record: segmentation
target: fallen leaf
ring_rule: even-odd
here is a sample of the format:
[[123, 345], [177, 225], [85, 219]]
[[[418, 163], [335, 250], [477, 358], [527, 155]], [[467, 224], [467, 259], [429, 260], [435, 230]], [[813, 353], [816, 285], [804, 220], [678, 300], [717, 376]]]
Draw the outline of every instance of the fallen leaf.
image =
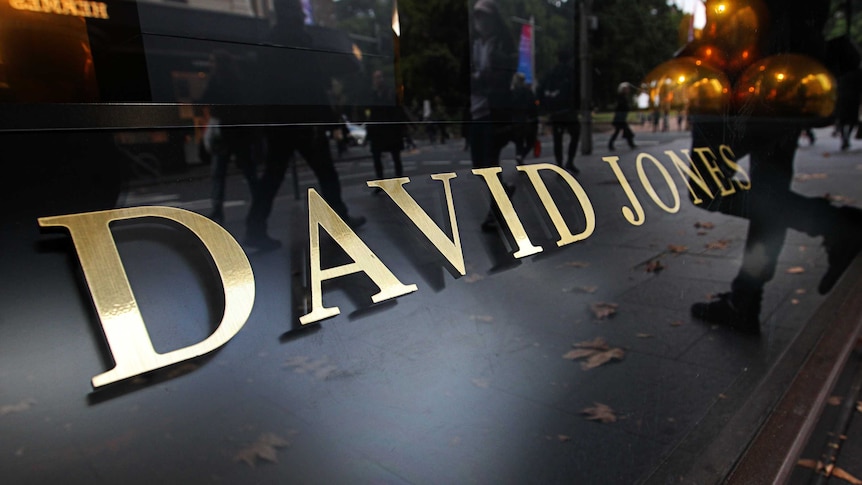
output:
[[665, 269], [665, 267], [661, 262], [660, 260], [655, 260], [653, 261], [652, 261], [646, 265], [646, 272], [651, 273], [657, 273], [664, 269]]
[[832, 194], [827, 193], [823, 197], [832, 202], [837, 203], [848, 205], [852, 204], [854, 201], [854, 199], [842, 195]]
[[29, 410], [35, 403], [35, 400], [31, 399], [25, 399], [18, 403], [9, 405], [0, 406], [0, 417], [7, 414], [21, 412]]
[[617, 312], [618, 305], [614, 303], [596, 302], [591, 305], [591, 309], [595, 316], [599, 319], [605, 319], [611, 316]]
[[561, 357], [568, 360], [575, 360], [592, 355], [600, 351], [593, 349], [575, 349], [571, 350]]
[[844, 480], [848, 482], [853, 485], [862, 485], [862, 481], [849, 473], [843, 469], [839, 467], [835, 467], [831, 472], [831, 476], [837, 478]]
[[696, 232], [696, 235], [701, 236], [706, 235], [709, 233], [706, 231], [701, 230]]
[[856, 406], [856, 410], [861, 413], [862, 413], [862, 401], [857, 401]]
[[800, 301], [798, 299], [794, 298], [790, 300], [792, 305], [796, 305], [799, 304]]
[[805, 268], [800, 266], [796, 266], [794, 267], [788, 268], [786, 272], [788, 274], [800, 274], [805, 272]]
[[584, 268], [589, 267], [590, 263], [581, 261], [569, 261], [571, 262], [566, 262], [561, 265], [560, 267], [567, 267]]
[[715, 227], [713, 223], [709, 222], [696, 222], [694, 225], [695, 228], [702, 229], [712, 229]]
[[622, 360], [625, 355], [625, 351], [620, 348], [614, 348], [609, 350], [595, 353], [592, 355], [585, 361], [581, 363], [581, 368], [584, 370], [589, 370], [600, 366], [612, 360]]
[[834, 396], [830, 396], [827, 400], [827, 404], [834, 406], [837, 406], [841, 404], [843, 399], [841, 396], [837, 396], [833, 395]]
[[578, 286], [580, 287], [575, 287], [568, 291], [575, 292], [579, 292], [591, 294], [596, 292], [598, 288], [597, 286]]
[[684, 325], [684, 322], [679, 320], [674, 321], [669, 324], [673, 327], [676, 327]]
[[474, 273], [467, 275], [464, 279], [465, 283], [471, 284], [481, 280], [485, 278], [481, 275], [476, 273]]
[[799, 295], [806, 294], [807, 292], [807, 290], [805, 289], [800, 288], [800, 289], [795, 290], [795, 293]]
[[818, 472], [823, 469], [823, 464], [821, 461], [812, 459], [801, 459], [797, 461], [797, 466], [812, 469]]
[[606, 342], [603, 337], [597, 337], [590, 341], [585, 341], [579, 342], [572, 344], [573, 347], [578, 348], [584, 348], [602, 350], [607, 350], [610, 348]]
[[273, 433], [264, 433], [258, 437], [256, 441], [247, 447], [240, 450], [234, 457], [235, 462], [243, 461], [252, 468], [256, 467], [257, 459], [260, 459], [274, 463], [277, 462], [277, 449], [289, 446], [290, 442], [283, 438]]
[[682, 253], [688, 250], [689, 249], [685, 246], [681, 245], [676, 245], [670, 244], [667, 249], [673, 253], [678, 253], [676, 254]]
[[710, 250], [725, 249], [728, 247], [731, 241], [722, 239], [723, 240], [714, 241], [706, 244], [705, 247]]
[[489, 387], [489, 383], [486, 379], [482, 379], [476, 378], [477, 379], [472, 379], [472, 383], [477, 387], [481, 388], [486, 389]]
[[606, 405], [601, 403], [594, 403], [594, 407], [589, 407], [582, 410], [580, 414], [586, 415], [588, 420], [599, 421], [603, 423], [612, 423], [617, 421], [617, 417], [613, 409]]
[[571, 437], [569, 436], [560, 434], [560, 435], [557, 436], [558, 441], [562, 442], [566, 442], [571, 441]]
[[811, 174], [804, 173], [795, 175], [794, 179], [801, 182], [811, 180], [820, 180], [828, 178], [828, 175], [825, 173], [809, 173]]
[[721, 393], [718, 395], [719, 399], [727, 399], [727, 395], [723, 394], [725, 393]]
[[646, 333], [637, 333], [636, 336], [638, 338], [645, 338], [643, 339], [649, 338], [653, 338], [654, 336], [650, 334]]
[[493, 321], [495, 319], [491, 316], [487, 315], [471, 315], [470, 319], [474, 321], [476, 321], [488, 323]]

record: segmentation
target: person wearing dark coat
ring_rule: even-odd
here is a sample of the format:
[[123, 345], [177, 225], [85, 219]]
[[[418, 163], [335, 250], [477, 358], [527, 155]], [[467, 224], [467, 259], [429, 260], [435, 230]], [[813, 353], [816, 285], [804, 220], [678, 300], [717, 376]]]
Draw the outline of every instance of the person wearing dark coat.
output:
[[[382, 153], [387, 152], [391, 154], [396, 177], [403, 177], [403, 171], [402, 162], [400, 153], [403, 148], [403, 132], [406, 119], [402, 108], [397, 102], [394, 92], [385, 85], [383, 72], [378, 70], [373, 73], [372, 79], [373, 87], [372, 98], [373, 104], [370, 108], [370, 114], [366, 127], [368, 139], [370, 143], [375, 172], [378, 179], [382, 179], [384, 175], [382, 160]], [[378, 193], [382, 190], [378, 187], [374, 193]]]
[[[728, 291], [719, 295], [711, 301], [695, 303], [690, 309], [694, 317], [712, 324], [727, 326], [748, 334], [759, 334], [761, 305], [765, 284], [774, 277], [779, 255], [786, 239], [787, 230], [792, 228], [813, 237], [822, 237], [828, 260], [828, 267], [818, 286], [818, 292], [824, 294], [830, 291], [862, 248], [862, 210], [851, 206], [835, 207], [827, 198], [803, 196], [790, 190], [794, 176], [793, 162], [803, 124], [796, 118], [761, 118], [742, 111], [723, 119], [694, 114], [692, 128], [692, 161], [695, 169], [706, 175], [711, 165], [693, 152], [709, 150], [717, 156], [730, 156], [731, 163], [749, 155], [748, 187], [731, 181], [738, 171], [729, 163], [719, 164], [726, 182], [736, 190], [724, 190], [716, 185], [717, 179], [708, 181], [710, 194], [693, 184], [692, 199], [698, 207], [748, 219], [749, 224], [741, 266]], [[760, 38], [764, 56], [793, 52], [821, 60], [826, 57], [826, 47], [822, 32], [829, 15], [829, 3], [806, 0], [765, 0], [772, 28]]]
[[609, 150], [614, 151], [614, 143], [618, 135], [622, 132], [623, 137], [627, 142], [630, 148], [637, 148], [633, 140], [634, 134], [627, 122], [628, 114], [631, 109], [631, 87], [629, 83], [621, 83], [618, 88], [617, 102], [614, 113], [614, 117], [612, 123], [614, 127], [614, 131], [609, 141]]
[[578, 117], [578, 112], [580, 105], [580, 88], [579, 77], [574, 66], [574, 57], [569, 49], [563, 49], [558, 54], [558, 63], [546, 77], [540, 85], [540, 91], [542, 95], [541, 104], [543, 111], [547, 113], [553, 135], [553, 147], [555, 159], [558, 166], [563, 166], [563, 138], [567, 131], [570, 138], [565, 164], [565, 168], [574, 174], [580, 171], [575, 167], [574, 161], [580, 136], [580, 125]]
[[856, 69], [838, 77], [837, 83], [836, 126], [841, 138], [841, 150], [847, 150], [850, 146], [850, 137], [853, 130], [858, 124], [860, 97], [862, 97], [862, 71]]

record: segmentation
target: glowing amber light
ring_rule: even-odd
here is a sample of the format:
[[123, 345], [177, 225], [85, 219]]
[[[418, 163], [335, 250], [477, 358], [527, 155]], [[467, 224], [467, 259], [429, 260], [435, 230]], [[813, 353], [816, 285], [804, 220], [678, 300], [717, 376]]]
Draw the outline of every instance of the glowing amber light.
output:
[[734, 100], [738, 106], [746, 106], [752, 115], [791, 118], [824, 118], [830, 116], [834, 110], [836, 101], [836, 89], [834, 79], [824, 65], [809, 57], [797, 54], [782, 54], [763, 58], [759, 64], [748, 69], [742, 74], [737, 82]]
[[724, 4], [720, 4], [716, 6], [715, 11], [715, 12], [719, 14], [723, 14], [726, 10], [726, 5]]
[[693, 113], [722, 113], [729, 102], [729, 81], [724, 73], [692, 57], [682, 57], [665, 62], [658, 66], [645, 77], [642, 83], [649, 96], [651, 107], [660, 107], [666, 109], [678, 109], [687, 108]]

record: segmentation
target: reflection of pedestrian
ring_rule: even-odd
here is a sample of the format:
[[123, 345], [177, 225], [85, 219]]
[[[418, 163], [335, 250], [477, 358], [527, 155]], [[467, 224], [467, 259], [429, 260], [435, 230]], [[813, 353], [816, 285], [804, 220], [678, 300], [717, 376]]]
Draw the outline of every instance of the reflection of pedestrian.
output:
[[579, 173], [573, 162], [575, 157], [580, 136], [580, 125], [578, 120], [579, 100], [579, 79], [574, 67], [573, 56], [570, 50], [562, 49], [558, 54], [558, 63], [546, 77], [540, 86], [542, 95], [541, 104], [543, 110], [548, 114], [553, 134], [553, 144], [554, 154], [557, 165], [563, 166], [563, 137], [568, 131], [570, 138], [565, 165], [566, 169], [574, 173]]
[[[268, 42], [293, 48], [268, 49], [261, 60], [273, 70], [266, 83], [279, 87], [279, 91], [273, 94], [275, 102], [291, 105], [289, 118], [284, 124], [267, 126], [266, 130], [268, 149], [266, 164], [250, 208], [247, 224], [246, 244], [261, 249], [272, 249], [280, 246], [280, 242], [269, 237], [267, 233], [267, 220], [272, 210], [273, 203], [293, 153], [298, 152], [306, 161], [318, 180], [322, 197], [347, 224], [353, 227], [361, 226], [366, 220], [362, 217], [350, 217], [346, 206], [342, 199], [340, 181], [333, 163], [325, 130], [321, 125], [340, 123], [331, 109], [326, 94], [326, 88], [330, 83], [321, 72], [310, 36], [305, 30], [303, 12], [298, 0], [277, 0], [276, 5], [276, 23], [269, 35]], [[292, 66], [303, 66], [299, 70]]]
[[212, 184], [211, 195], [212, 211], [208, 217], [220, 223], [224, 220], [224, 204], [227, 167], [231, 157], [235, 157], [236, 163], [242, 172], [252, 194], [256, 191], [257, 179], [256, 169], [252, 157], [252, 146], [254, 142], [254, 134], [250, 128], [237, 126], [231, 115], [236, 112], [236, 106], [225, 106], [231, 104], [235, 105], [243, 103], [241, 78], [235, 61], [227, 51], [217, 50], [210, 57], [212, 65], [206, 89], [200, 102], [209, 105], [210, 120], [208, 130], [218, 127], [219, 137], [208, 147], [211, 151], [211, 166]]
[[[471, 94], [470, 98], [471, 130], [471, 162], [476, 169], [498, 165], [500, 152], [508, 141], [511, 124], [509, 109], [510, 105], [510, 83], [517, 63], [515, 47], [508, 29], [501, 16], [496, 3], [492, 0], [479, 0], [474, 4], [473, 15], [474, 38], [472, 43], [471, 60]], [[497, 226], [497, 220], [492, 210], [483, 224], [483, 230], [494, 230]]]
[[[734, 186], [732, 179], [736, 171], [729, 163], [718, 163], [724, 173], [724, 185], [736, 190], [729, 190], [716, 186], [720, 178], [709, 178], [710, 194], [693, 184], [698, 206], [711, 211], [747, 218], [749, 225], [741, 268], [732, 282], [730, 291], [719, 295], [717, 300], [694, 304], [691, 309], [694, 316], [711, 323], [725, 325], [750, 334], [760, 333], [759, 318], [764, 285], [775, 275], [778, 258], [789, 227], [813, 236], [823, 236], [829, 266], [818, 287], [821, 294], [829, 291], [862, 248], [862, 211], [856, 208], [832, 206], [826, 198], [806, 197], [791, 191], [793, 165], [800, 129], [792, 120], [759, 120], [739, 115], [723, 122], [693, 117], [693, 150], [708, 149], [720, 160], [731, 155], [719, 147], [723, 143], [729, 145], [737, 160], [747, 154], [750, 158], [750, 187]], [[785, 46], [784, 52], [794, 52], [814, 56], [822, 55], [824, 43], [821, 32], [829, 12], [828, 3], [804, 2], [786, 3], [782, 0], [767, 1], [776, 28], [762, 45]], [[713, 169], [715, 161], [706, 152], [707, 163], [699, 155], [691, 157], [700, 173], [704, 174]]]
[[850, 137], [853, 130], [858, 122], [860, 98], [862, 94], [862, 71], [857, 69], [838, 77], [838, 87], [836, 111], [836, 126], [841, 138], [841, 150], [847, 150], [850, 146]]
[[630, 84], [624, 82], [619, 85], [618, 90], [617, 104], [615, 108], [614, 117], [612, 123], [615, 129], [609, 141], [609, 150], [614, 151], [614, 143], [618, 135], [622, 132], [624, 138], [627, 142], [630, 148], [635, 148], [636, 146], [633, 141], [634, 134], [628, 124], [627, 119], [630, 110], [631, 96], [631, 89]]
[[[383, 179], [382, 153], [387, 152], [391, 154], [396, 177], [404, 176], [400, 152], [403, 148], [403, 123], [405, 119], [402, 108], [398, 105], [393, 91], [385, 85], [383, 72], [379, 70], [374, 72], [372, 77], [373, 89], [372, 96], [373, 104], [370, 108], [370, 115], [366, 126], [368, 138], [370, 142], [373, 161], [376, 175], [378, 179]], [[381, 190], [378, 186], [375, 193]]]
[[522, 163], [527, 154], [532, 150], [537, 137], [538, 112], [535, 95], [525, 81], [524, 73], [516, 73], [512, 80], [513, 138], [515, 146], [517, 164]]

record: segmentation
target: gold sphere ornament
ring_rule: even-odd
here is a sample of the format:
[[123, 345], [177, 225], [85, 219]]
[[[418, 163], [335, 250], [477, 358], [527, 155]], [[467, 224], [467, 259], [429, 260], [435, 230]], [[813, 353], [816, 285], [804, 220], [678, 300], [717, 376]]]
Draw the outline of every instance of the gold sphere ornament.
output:
[[642, 88], [649, 95], [650, 107], [664, 110], [677, 109], [686, 109], [693, 114], [722, 114], [727, 109], [730, 99], [730, 83], [726, 75], [720, 70], [692, 57], [681, 57], [664, 62], [652, 70], [643, 80]]
[[835, 78], [826, 67], [814, 59], [804, 55], [787, 53], [763, 58], [748, 68], [739, 78], [734, 89], [734, 104], [739, 114], [793, 118], [826, 118], [832, 115], [836, 105], [837, 87]]
[[705, 4], [707, 21], [703, 31], [703, 44], [695, 56], [712, 64], [732, 76], [742, 71], [760, 56], [760, 40], [763, 36], [763, 30], [769, 25], [768, 10], [762, 0], [707, 0]]

